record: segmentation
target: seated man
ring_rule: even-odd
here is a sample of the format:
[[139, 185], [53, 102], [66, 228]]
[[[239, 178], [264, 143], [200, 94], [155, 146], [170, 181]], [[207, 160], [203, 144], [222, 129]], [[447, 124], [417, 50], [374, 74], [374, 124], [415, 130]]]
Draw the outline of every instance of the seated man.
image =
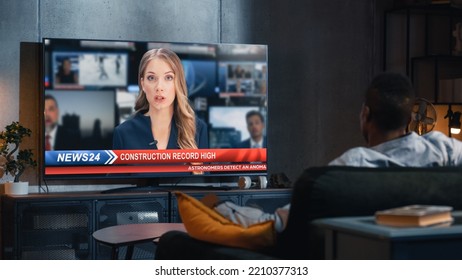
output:
[[415, 102], [414, 93], [411, 83], [407, 78], [398, 74], [386, 73], [378, 76], [374, 79], [366, 92], [365, 100], [360, 113], [360, 123], [361, 131], [367, 143], [367, 147], [359, 147], [348, 150], [338, 158], [329, 163], [329, 165], [340, 165], [370, 167], [408, 166], [412, 167], [457, 166], [462, 165], [462, 142], [437, 131], [430, 132], [421, 136], [414, 132], [408, 132], [407, 128], [410, 121], [412, 109]]
[[[420, 136], [414, 132], [408, 132], [407, 128], [411, 118], [412, 109], [415, 102], [414, 90], [409, 79], [403, 75], [392, 73], [384, 73], [375, 77], [366, 91], [365, 98], [360, 114], [360, 128], [368, 147], [352, 148], [336, 159], [330, 162], [329, 165], [334, 165], [364, 167], [376, 167], [405, 166], [413, 167], [462, 166], [462, 142], [448, 137], [441, 132], [435, 131]], [[274, 214], [268, 214], [255, 209], [254, 213], [246, 207], [235, 206], [227, 203], [228, 206], [219, 204], [215, 209], [230, 220], [237, 221], [241, 224], [249, 225], [271, 219], [275, 220], [275, 229], [279, 232], [284, 229], [290, 205], [286, 205], [282, 209], [278, 209]], [[245, 217], [240, 213], [246, 213]]]

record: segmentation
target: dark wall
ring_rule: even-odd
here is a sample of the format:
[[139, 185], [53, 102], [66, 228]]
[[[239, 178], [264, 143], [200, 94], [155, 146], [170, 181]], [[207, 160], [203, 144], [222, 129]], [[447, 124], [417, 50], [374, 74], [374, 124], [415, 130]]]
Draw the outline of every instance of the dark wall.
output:
[[[19, 42], [39, 42], [45, 37], [80, 38], [206, 42], [260, 43], [269, 45], [269, 124], [269, 173], [284, 172], [293, 180], [308, 166], [324, 165], [346, 149], [364, 143], [359, 132], [358, 116], [363, 92], [371, 78], [381, 70], [382, 26], [383, 9], [389, 8], [393, 0], [373, 0], [369, 1], [343, 0], [320, 1], [316, 0], [293, 0], [289, 1], [271, 0], [185, 0], [163, 1], [142, 0], [130, 1], [70, 1], [46, 0], [34, 1], [32, 5], [21, 5], [22, 1], [7, 0], [0, 3], [2, 22], [0, 33], [5, 54], [0, 57], [8, 67], [0, 66], [0, 77], [12, 77], [0, 81], [10, 91], [3, 96], [9, 102], [8, 110], [0, 113], [0, 124], [4, 125], [11, 120], [18, 119], [19, 108], [19, 69]], [[10, 50], [14, 50], [13, 55], [6, 55]]]
[[348, 148], [364, 144], [359, 128], [359, 112], [362, 101], [362, 94], [371, 78], [382, 69], [381, 62], [383, 12], [391, 1], [368, 1], [346, 0], [317, 1], [313, 0], [278, 1], [273, 0], [270, 6], [269, 59], [269, 152], [269, 165], [273, 172], [284, 171], [294, 180], [305, 167], [326, 164]]

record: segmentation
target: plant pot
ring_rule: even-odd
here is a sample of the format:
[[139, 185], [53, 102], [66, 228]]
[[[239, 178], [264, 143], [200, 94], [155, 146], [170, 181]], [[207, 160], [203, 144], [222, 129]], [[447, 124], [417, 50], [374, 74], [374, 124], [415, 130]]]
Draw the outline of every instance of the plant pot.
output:
[[29, 188], [29, 182], [5, 182], [4, 185], [5, 194], [18, 195], [24, 195], [28, 194]]

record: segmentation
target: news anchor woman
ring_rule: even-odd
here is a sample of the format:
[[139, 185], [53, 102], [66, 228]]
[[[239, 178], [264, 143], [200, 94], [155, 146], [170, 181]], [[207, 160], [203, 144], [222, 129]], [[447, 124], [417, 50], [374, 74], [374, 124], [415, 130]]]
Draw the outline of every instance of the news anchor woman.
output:
[[139, 65], [138, 83], [140, 88], [139, 94], [135, 103], [135, 115], [115, 128], [113, 138], [113, 150], [128, 149], [187, 149], [208, 148], [207, 127], [203, 121], [196, 117], [194, 111], [189, 103], [184, 71], [179, 57], [171, 50], [161, 48], [147, 51], [143, 56]]

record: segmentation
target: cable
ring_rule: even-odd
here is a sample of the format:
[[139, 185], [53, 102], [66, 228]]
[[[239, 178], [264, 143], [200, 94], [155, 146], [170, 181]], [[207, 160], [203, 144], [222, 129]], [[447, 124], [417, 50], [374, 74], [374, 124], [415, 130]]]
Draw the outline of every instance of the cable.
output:
[[49, 190], [46, 180], [43, 180], [44, 184], [45, 184], [45, 188], [43, 188], [43, 187], [40, 183], [39, 186], [39, 193], [41, 193], [41, 189], [42, 191], [43, 189], [44, 193], [49, 193]]
[[182, 177], [178, 180], [171, 186], [176, 187], [177, 187], [177, 186], [180, 182], [186, 178], [187, 177]]

